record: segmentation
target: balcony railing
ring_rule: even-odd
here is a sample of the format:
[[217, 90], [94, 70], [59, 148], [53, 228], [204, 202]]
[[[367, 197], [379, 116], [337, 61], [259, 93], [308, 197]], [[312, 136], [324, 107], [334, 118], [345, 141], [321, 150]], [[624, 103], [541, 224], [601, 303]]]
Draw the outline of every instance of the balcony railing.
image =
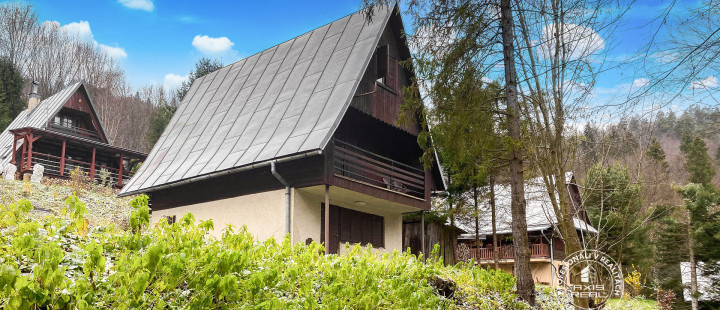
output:
[[[35, 152], [32, 152], [32, 165], [41, 164], [44, 168], [44, 174], [48, 175], [52, 175], [56, 177], [62, 177], [69, 178], [71, 174], [76, 168], [85, 173], [86, 176], [90, 177], [91, 164], [86, 162], [66, 158], [62, 175], [60, 172], [61, 168], [61, 158], [57, 156]], [[101, 182], [101, 174], [100, 172], [103, 168], [109, 172], [109, 184], [113, 185], [122, 186], [118, 181], [120, 169], [97, 164], [96, 162], [94, 181], [97, 182]], [[128, 180], [135, 174], [132, 172], [123, 168], [122, 179], [124, 184]]]
[[[484, 247], [480, 248], [470, 249], [470, 257], [476, 261], [481, 261], [494, 260], [493, 249], [492, 247]], [[530, 258], [550, 258], [550, 248], [548, 244], [532, 244], [530, 248]], [[514, 259], [514, 251], [513, 246], [499, 246], [498, 249], [500, 259]]]
[[333, 166], [335, 175], [346, 177], [363, 183], [419, 198], [424, 199], [425, 193], [425, 176], [423, 170], [401, 163], [338, 140], [334, 140], [334, 151]]
[[65, 126], [60, 124], [54, 123], [49, 123], [48, 127], [53, 130], [59, 132], [69, 134], [75, 136], [87, 138], [98, 141], [102, 141], [100, 137], [97, 132], [73, 126]]

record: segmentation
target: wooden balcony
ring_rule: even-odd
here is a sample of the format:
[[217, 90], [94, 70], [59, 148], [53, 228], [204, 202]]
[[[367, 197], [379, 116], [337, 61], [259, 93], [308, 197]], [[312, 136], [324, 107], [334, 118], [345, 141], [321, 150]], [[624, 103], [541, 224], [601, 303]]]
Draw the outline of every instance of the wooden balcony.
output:
[[333, 160], [333, 173], [337, 176], [348, 178], [355, 181], [397, 193], [414, 197], [414, 198], [425, 199], [425, 172], [421, 169], [390, 159], [338, 140], [333, 140], [334, 151]]
[[[477, 262], [490, 261], [494, 260], [493, 249], [492, 247], [484, 247], [480, 248], [470, 249], [470, 258]], [[532, 244], [530, 248], [530, 258], [550, 258], [550, 248], [549, 244]], [[500, 254], [499, 257], [501, 260], [505, 260], [514, 259], [514, 253], [513, 246], [499, 246], [498, 250]]]
[[73, 135], [79, 137], [90, 139], [96, 141], [102, 141], [101, 137], [99, 136], [97, 132], [77, 127], [72, 126], [72, 127], [50, 122], [47, 127], [52, 130], [57, 132], [62, 133]]

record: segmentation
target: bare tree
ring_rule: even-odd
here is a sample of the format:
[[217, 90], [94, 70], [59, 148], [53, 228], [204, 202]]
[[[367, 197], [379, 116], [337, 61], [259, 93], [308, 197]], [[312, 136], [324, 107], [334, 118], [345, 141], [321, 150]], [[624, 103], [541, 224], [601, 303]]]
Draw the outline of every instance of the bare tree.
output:
[[62, 29], [57, 22], [38, 23], [36, 11], [30, 4], [0, 4], [0, 56], [9, 58], [19, 68], [25, 80], [35, 80], [40, 82], [39, 91], [42, 96], [50, 96], [70, 84], [79, 81], [84, 81], [88, 87], [91, 97], [111, 143], [127, 148], [146, 151], [150, 149], [145, 138], [148, 131], [149, 117], [160, 97], [169, 99], [170, 93], [157, 86], [150, 86], [142, 89], [142, 97], [127, 85], [124, 72], [107, 52], [99, 48], [95, 42], [88, 42]]

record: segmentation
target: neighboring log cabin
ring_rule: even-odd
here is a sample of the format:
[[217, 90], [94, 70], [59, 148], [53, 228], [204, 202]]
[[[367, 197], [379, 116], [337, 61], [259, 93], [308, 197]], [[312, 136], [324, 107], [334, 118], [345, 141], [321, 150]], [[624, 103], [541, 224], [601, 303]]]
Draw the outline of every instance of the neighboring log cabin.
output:
[[216, 236], [229, 224], [239, 227], [243, 225], [259, 239], [282, 238], [288, 233], [293, 242], [324, 242], [329, 253], [344, 252], [344, 243], [369, 245], [382, 251], [402, 250], [402, 213], [430, 210], [431, 191], [444, 189], [438, 166], [427, 170], [420, 161], [423, 151], [418, 145], [419, 120], [401, 127], [397, 122], [403, 100], [401, 90], [410, 83], [412, 72], [398, 65], [399, 61], [411, 57], [403, 36], [403, 22], [395, 8], [378, 10], [370, 23], [361, 12], [350, 15], [232, 64], [194, 81], [185, 98], [143, 166], [120, 194], [148, 193], [151, 202], [153, 223], [165, 218], [171, 222], [190, 212], [199, 220], [213, 219]]
[[37, 85], [34, 81], [33, 92], [29, 95], [28, 108], [21, 112], [0, 135], [0, 166], [4, 167], [9, 162], [17, 167], [16, 177], [21, 179], [24, 174], [31, 173], [37, 163], [43, 166], [45, 176], [56, 178], [69, 178], [73, 170], [78, 169], [92, 180], [100, 181], [100, 172], [103, 168], [109, 172], [110, 184], [116, 187], [122, 187], [133, 175], [132, 168], [145, 159], [147, 154], [114, 146], [110, 144], [92, 100], [84, 83], [78, 81], [44, 100], [37, 94]]
[[[558, 223], [551, 200], [542, 178], [534, 178], [525, 182], [526, 211], [528, 236], [530, 244], [530, 265], [532, 274], [536, 283], [554, 286], [559, 284], [558, 270], [566, 265], [563, 261], [566, 256], [564, 244], [557, 227]], [[478, 264], [484, 267], [493, 266], [494, 262], [494, 253], [492, 229], [492, 213], [486, 199], [480, 203], [483, 207], [479, 221], [479, 232], [478, 237], [480, 244], [475, 245], [475, 218], [464, 218], [462, 229], [468, 233], [461, 234], [458, 238], [458, 252], [468, 252], [466, 257], [459, 260], [472, 259]], [[498, 243], [499, 264], [502, 269], [508, 272], [514, 272], [514, 254], [512, 236], [511, 191], [510, 185], [495, 185], [496, 209], [496, 231]], [[576, 231], [580, 237], [581, 243], [595, 236], [598, 232], [590, 223], [589, 219], [584, 209], [578, 186], [572, 173], [567, 173], [565, 183], [569, 194], [568, 201], [573, 204], [575, 214], [573, 220]]]

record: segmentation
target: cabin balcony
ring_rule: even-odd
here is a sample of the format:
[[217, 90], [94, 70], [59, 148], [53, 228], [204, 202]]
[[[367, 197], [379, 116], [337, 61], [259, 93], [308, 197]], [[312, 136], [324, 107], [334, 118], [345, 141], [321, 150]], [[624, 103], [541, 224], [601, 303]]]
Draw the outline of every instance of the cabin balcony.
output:
[[43, 153], [33, 152], [31, 159], [33, 168], [37, 164], [41, 164], [44, 168], [44, 174], [58, 178], [69, 178], [74, 170], [77, 169], [93, 180], [98, 183], [102, 182], [101, 170], [106, 169], [109, 173], [107, 183], [113, 186], [122, 187], [124, 181], [130, 180], [133, 176], [134, 172], [127, 169], [121, 169], [98, 164], [93, 165], [92, 163], [66, 158], [63, 160], [61, 157]]
[[426, 198], [426, 174], [424, 170], [408, 165], [336, 139], [333, 139], [333, 146], [332, 169], [334, 176], [376, 188], [381, 189], [405, 196], [423, 200]]
[[53, 131], [61, 133], [89, 139], [96, 141], [102, 142], [101, 138], [96, 131], [89, 130], [75, 126], [67, 126], [62, 124], [50, 122], [47, 127]]
[[[494, 261], [494, 255], [493, 248], [489, 246], [471, 249], [470, 250], [470, 258], [479, 263], [486, 263], [489, 261]], [[550, 248], [550, 244], [532, 244], [530, 247], [530, 258], [551, 258]], [[514, 260], [514, 254], [513, 245], [507, 246], [499, 246], [498, 249], [500, 260]]]

